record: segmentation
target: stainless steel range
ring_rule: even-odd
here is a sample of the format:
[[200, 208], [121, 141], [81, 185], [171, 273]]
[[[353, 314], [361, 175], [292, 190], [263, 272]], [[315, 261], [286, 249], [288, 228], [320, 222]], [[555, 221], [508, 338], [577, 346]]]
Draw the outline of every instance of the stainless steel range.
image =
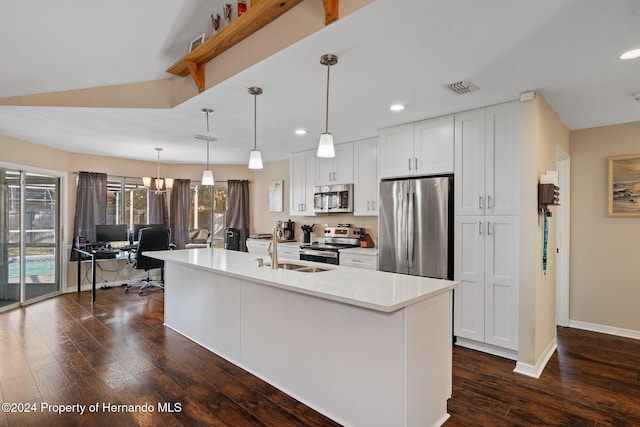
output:
[[349, 224], [340, 224], [336, 226], [326, 226], [324, 230], [324, 243], [314, 243], [301, 245], [300, 260], [312, 261], [338, 265], [339, 263], [339, 250], [344, 248], [359, 247], [361, 238], [364, 233], [362, 228], [357, 227], [353, 227]]

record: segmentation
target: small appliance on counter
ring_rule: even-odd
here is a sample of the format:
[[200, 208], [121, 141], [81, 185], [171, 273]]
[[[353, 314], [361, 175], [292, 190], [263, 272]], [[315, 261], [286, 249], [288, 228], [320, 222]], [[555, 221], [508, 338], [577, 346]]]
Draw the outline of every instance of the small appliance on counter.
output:
[[311, 243], [311, 233], [313, 232], [313, 228], [315, 224], [310, 224], [312, 225], [303, 225], [302, 224], [301, 229], [303, 233], [302, 243], [307, 243], [305, 244]]
[[282, 232], [282, 239], [285, 240], [295, 240], [295, 222], [293, 222], [289, 219], [288, 221], [283, 221], [281, 222]]
[[358, 227], [354, 227], [349, 224], [340, 224], [336, 226], [325, 226], [324, 233], [324, 244], [314, 243], [308, 243], [300, 245], [300, 260], [312, 261], [338, 265], [339, 263], [339, 249], [360, 247], [364, 229]]

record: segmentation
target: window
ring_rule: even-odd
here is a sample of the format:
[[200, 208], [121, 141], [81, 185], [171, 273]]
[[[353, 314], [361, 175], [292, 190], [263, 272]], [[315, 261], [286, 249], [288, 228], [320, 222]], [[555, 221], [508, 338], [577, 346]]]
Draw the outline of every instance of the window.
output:
[[108, 181], [107, 204], [107, 224], [126, 224], [130, 230], [134, 224], [144, 224], [148, 223], [148, 189], [142, 185], [142, 179], [132, 178], [119, 178], [109, 177]]
[[[213, 241], [223, 242], [224, 238], [224, 231], [227, 208], [227, 189], [226, 185], [203, 186], [198, 184], [191, 185], [191, 195], [190, 199], [191, 203], [189, 227], [193, 229], [203, 228], [208, 230], [212, 233]], [[212, 208], [212, 199], [213, 201], [213, 211]], [[213, 220], [213, 228], [211, 225]]]

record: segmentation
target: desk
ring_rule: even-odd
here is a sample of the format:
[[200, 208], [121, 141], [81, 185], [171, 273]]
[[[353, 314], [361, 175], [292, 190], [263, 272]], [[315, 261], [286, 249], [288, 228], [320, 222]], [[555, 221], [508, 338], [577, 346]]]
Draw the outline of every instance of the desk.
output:
[[[92, 303], [96, 303], [96, 261], [100, 259], [117, 260], [123, 259], [122, 256], [118, 256], [118, 254], [129, 254], [125, 247], [122, 250], [105, 252], [106, 251], [87, 250], [74, 247], [73, 250], [78, 254], [77, 261], [77, 293], [81, 293], [82, 284], [81, 265], [82, 261], [87, 259], [88, 256], [91, 260], [92, 278]], [[114, 251], [116, 255], [114, 258]]]

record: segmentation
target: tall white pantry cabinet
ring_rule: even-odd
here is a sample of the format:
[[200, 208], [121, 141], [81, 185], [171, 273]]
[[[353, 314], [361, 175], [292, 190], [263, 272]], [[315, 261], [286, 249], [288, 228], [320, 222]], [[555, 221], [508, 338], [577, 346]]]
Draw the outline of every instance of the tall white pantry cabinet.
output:
[[518, 338], [518, 270], [519, 216], [519, 156], [520, 150], [519, 105], [517, 101], [455, 115], [455, 168], [454, 279], [460, 283], [454, 291], [454, 334], [459, 345], [470, 347], [517, 360]]

